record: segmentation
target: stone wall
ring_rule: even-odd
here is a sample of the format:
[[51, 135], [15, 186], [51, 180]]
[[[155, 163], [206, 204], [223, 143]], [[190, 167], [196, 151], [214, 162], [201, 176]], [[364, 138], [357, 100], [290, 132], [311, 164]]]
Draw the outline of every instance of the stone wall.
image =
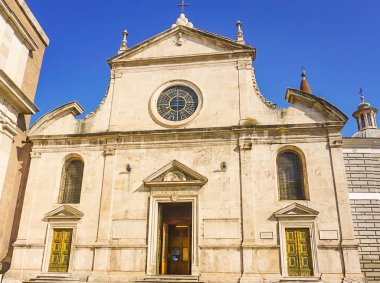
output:
[[354, 224], [355, 233], [360, 245], [359, 249], [359, 253], [362, 271], [370, 282], [380, 282], [380, 200], [351, 200], [352, 211]]
[[348, 183], [348, 188], [350, 193], [380, 193], [380, 153], [372, 152], [363, 152], [361, 153], [355, 152], [350, 153], [346, 152], [344, 155], [346, 166], [346, 171]]
[[[355, 141], [357, 145], [351, 145], [354, 139], [349, 139], [351, 149], [344, 149], [344, 155], [346, 167], [346, 172], [348, 183], [348, 187], [350, 195], [355, 234], [359, 243], [359, 253], [362, 271], [370, 282], [380, 282], [380, 196], [380, 153], [378, 149], [374, 149], [367, 144], [368, 148], [361, 148], [364, 144], [360, 144], [360, 140]], [[362, 138], [361, 142], [366, 142]]]

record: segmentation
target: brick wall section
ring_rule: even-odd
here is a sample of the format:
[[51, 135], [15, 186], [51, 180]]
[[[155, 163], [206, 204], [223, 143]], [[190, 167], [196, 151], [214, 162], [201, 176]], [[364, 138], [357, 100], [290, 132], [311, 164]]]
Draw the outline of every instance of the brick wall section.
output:
[[369, 282], [380, 282], [380, 201], [376, 200], [351, 200], [351, 204], [355, 233], [359, 243], [359, 253], [362, 270]]
[[344, 153], [345, 164], [346, 168], [346, 176], [347, 176], [349, 192], [362, 193], [380, 193], [380, 154], [370, 153]]
[[[380, 282], [380, 200], [351, 200], [352, 213], [355, 233], [359, 243], [359, 252], [362, 270], [369, 282]], [[376, 153], [344, 153], [344, 155], [349, 192], [356, 193], [380, 193], [380, 154]]]

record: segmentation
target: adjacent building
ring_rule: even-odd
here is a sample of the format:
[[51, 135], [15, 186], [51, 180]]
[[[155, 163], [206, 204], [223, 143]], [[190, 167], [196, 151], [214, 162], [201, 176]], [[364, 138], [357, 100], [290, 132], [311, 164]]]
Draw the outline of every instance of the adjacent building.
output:
[[355, 233], [359, 243], [359, 252], [362, 270], [370, 282], [380, 282], [380, 130], [377, 126], [376, 115], [378, 110], [365, 101], [363, 96], [361, 96], [361, 102], [358, 106], [358, 109], [353, 113], [353, 117], [357, 120], [358, 130], [351, 138], [344, 138], [343, 147], [344, 159], [345, 159], [349, 193], [351, 202]]
[[29, 164], [30, 145], [22, 142], [26, 140], [25, 131], [29, 123], [29, 116], [39, 110], [33, 102], [36, 91], [44, 51], [49, 42], [47, 37], [25, 2], [21, 0], [0, 0], [0, 278], [2, 273], [9, 269], [12, 253], [12, 243], [16, 239], [25, 185]]
[[75, 119], [84, 109], [76, 102], [70, 102], [48, 113], [36, 122], [28, 132], [29, 141], [33, 144], [30, 168], [19, 232], [14, 247], [11, 269], [5, 275], [4, 282], [206, 282], [210, 283], [233, 282], [251, 283], [268, 282], [366, 282], [360, 270], [358, 247], [353, 228], [343, 156], [341, 130], [348, 119], [342, 112], [325, 100], [312, 94], [304, 72], [300, 89], [287, 89], [285, 99], [293, 105], [282, 110], [264, 98], [259, 89], [252, 64], [256, 56], [256, 49], [245, 43], [241, 23], [237, 22], [237, 36], [234, 40], [196, 28], [182, 13], [171, 28], [131, 48], [127, 46], [127, 32], [125, 32], [118, 54], [108, 60], [111, 71], [108, 92], [98, 108], [84, 119]]

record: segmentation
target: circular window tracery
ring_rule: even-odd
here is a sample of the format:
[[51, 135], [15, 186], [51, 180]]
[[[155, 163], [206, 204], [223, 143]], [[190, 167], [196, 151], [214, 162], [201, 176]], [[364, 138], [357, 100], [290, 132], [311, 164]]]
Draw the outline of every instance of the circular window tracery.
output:
[[164, 84], [155, 91], [150, 100], [150, 113], [155, 121], [165, 127], [178, 127], [189, 123], [198, 115], [203, 103], [203, 97], [198, 87], [189, 81], [178, 80], [176, 81], [172, 81]]
[[182, 121], [188, 118], [193, 115], [196, 110], [198, 106], [198, 97], [194, 90], [186, 86], [177, 85], [168, 88], [163, 91], [159, 96], [157, 102], [157, 110], [160, 116], [165, 119], [169, 121]]

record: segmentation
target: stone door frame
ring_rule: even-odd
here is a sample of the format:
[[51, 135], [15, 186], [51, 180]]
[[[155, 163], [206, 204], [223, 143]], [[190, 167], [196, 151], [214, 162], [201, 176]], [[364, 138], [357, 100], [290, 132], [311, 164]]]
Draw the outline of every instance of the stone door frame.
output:
[[195, 276], [199, 276], [199, 265], [198, 232], [198, 196], [194, 195], [181, 195], [179, 191], [175, 196], [169, 194], [167, 195], [157, 195], [153, 194], [150, 196], [148, 230], [148, 241], [147, 264], [147, 276], [158, 276], [156, 269], [158, 263], [156, 255], [157, 251], [158, 243], [158, 210], [159, 204], [166, 203], [171, 203], [175, 202], [180, 203], [192, 203], [192, 220], [191, 253], [191, 275]]
[[280, 221], [279, 225], [280, 225], [279, 229], [280, 239], [281, 257], [281, 261], [282, 277], [290, 277], [288, 274], [287, 251], [286, 248], [286, 236], [285, 229], [289, 228], [296, 229], [305, 228], [309, 230], [310, 235], [311, 255], [313, 263], [313, 275], [309, 277], [299, 276], [301, 277], [293, 277], [299, 279], [306, 278], [310, 278], [319, 277], [320, 275], [318, 267], [317, 256], [317, 252], [315, 227], [313, 222], [301, 222], [290, 221], [284, 222]]
[[[70, 205], [64, 204], [50, 212], [45, 215], [43, 221], [48, 222], [46, 231], [45, 240], [45, 245], [42, 262], [42, 273], [50, 274], [67, 274], [72, 273], [74, 269], [73, 265], [75, 254], [76, 248], [75, 250], [76, 237], [78, 221], [83, 217], [83, 213], [78, 210]], [[49, 272], [49, 267], [53, 238], [53, 233], [54, 229], [72, 229], [72, 234], [70, 256], [69, 262], [68, 271], [64, 273], [59, 273]]]
[[[75, 242], [77, 223], [49, 223], [48, 226], [46, 236], [46, 242], [43, 260], [42, 269], [42, 273], [45, 273], [50, 275], [53, 274], [69, 274], [73, 272], [73, 264], [75, 253]], [[49, 266], [52, 246], [53, 238], [53, 233], [55, 229], [68, 229], [72, 230], [71, 246], [70, 251], [70, 255], [68, 267], [68, 271], [66, 272], [49, 272]]]

